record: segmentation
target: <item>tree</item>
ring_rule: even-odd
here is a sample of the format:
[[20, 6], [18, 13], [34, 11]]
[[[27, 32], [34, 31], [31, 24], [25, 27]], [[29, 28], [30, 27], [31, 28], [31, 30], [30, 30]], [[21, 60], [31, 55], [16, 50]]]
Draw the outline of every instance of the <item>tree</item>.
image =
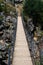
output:
[[26, 15], [32, 18], [33, 20], [34, 25], [36, 26], [41, 25], [42, 29], [43, 27], [43, 2], [40, 0], [25, 0], [23, 6], [23, 11], [24, 15]]
[[[42, 31], [43, 29], [43, 1], [39, 0], [25, 0], [23, 4], [23, 13], [24, 17], [25, 15], [32, 18], [33, 20], [33, 22], [36, 28], [36, 26], [41, 26]], [[43, 61], [42, 57], [43, 58], [42, 56], [41, 58], [42, 55], [41, 53], [40, 56], [40, 65], [43, 65], [42, 61]], [[40, 53], [42, 51], [40, 48]]]

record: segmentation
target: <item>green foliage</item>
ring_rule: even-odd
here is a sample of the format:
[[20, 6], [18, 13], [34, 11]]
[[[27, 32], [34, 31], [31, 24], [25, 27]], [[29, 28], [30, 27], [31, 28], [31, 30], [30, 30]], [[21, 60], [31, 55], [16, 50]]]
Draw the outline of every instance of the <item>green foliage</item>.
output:
[[2, 12], [2, 7], [0, 3], [0, 12]]
[[[6, 3], [5, 4], [4, 0], [0, 0], [0, 12], [3, 12], [4, 10], [4, 15], [7, 15], [5, 16], [10, 15], [10, 11], [14, 12], [15, 14], [16, 13], [16, 9], [15, 8], [12, 4]], [[15, 16], [16, 14], [13, 15]]]
[[40, 65], [40, 62], [38, 60], [34, 63], [37, 65]]
[[0, 0], [0, 12], [4, 11], [3, 10], [3, 8], [1, 4], [2, 4], [4, 0]]
[[4, 11], [4, 6], [5, 8], [4, 4], [5, 5], [3, 1], [5, 0], [0, 0], [0, 12]]
[[0, 7], [0, 13], [2, 10], [1, 5]]
[[5, 0], [0, 0], [0, 4], [1, 3]]
[[0, 16], [0, 21], [4, 20], [3, 19], [3, 16]]
[[41, 25], [43, 28], [43, 2], [40, 0], [25, 0], [23, 6], [23, 14], [32, 18], [33, 19], [33, 23], [36, 25]]

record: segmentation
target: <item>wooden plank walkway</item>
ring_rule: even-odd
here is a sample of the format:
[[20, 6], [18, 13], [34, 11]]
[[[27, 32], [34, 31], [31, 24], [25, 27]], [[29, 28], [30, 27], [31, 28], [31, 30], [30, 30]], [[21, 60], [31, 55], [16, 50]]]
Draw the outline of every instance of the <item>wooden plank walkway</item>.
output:
[[13, 63], [12, 65], [33, 65], [32, 62], [30, 55], [30, 51], [29, 51], [27, 42], [25, 34], [22, 23], [22, 19], [21, 16], [18, 16], [18, 20], [17, 31], [16, 39], [14, 52]]

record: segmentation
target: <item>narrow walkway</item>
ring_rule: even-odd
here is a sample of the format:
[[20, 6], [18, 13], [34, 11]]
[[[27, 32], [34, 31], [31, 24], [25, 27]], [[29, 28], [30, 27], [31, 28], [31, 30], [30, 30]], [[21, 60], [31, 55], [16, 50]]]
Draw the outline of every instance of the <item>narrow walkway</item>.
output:
[[22, 23], [22, 19], [21, 16], [18, 16], [18, 22], [17, 31], [16, 40], [14, 52], [13, 65], [33, 65], [32, 62], [30, 55], [30, 53], [28, 49], [28, 45], [26, 39], [25, 34]]

